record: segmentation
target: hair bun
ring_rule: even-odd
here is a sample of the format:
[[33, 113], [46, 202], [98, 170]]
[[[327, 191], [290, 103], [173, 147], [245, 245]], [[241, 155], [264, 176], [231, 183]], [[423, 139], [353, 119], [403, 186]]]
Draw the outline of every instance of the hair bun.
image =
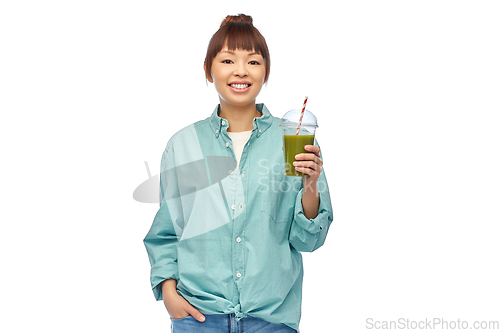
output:
[[241, 22], [253, 25], [253, 21], [252, 17], [244, 14], [240, 14], [238, 15], [229, 15], [222, 21], [221, 26], [221, 27], [226, 24], [228, 23], [237, 22]]

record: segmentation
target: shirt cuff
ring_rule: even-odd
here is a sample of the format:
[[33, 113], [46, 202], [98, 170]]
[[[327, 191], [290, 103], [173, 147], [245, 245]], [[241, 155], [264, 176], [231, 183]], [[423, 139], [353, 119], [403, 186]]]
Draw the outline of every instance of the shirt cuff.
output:
[[311, 234], [316, 234], [323, 229], [328, 227], [328, 225], [333, 219], [332, 213], [330, 212], [328, 203], [329, 201], [321, 191], [319, 194], [319, 198], [320, 202], [317, 216], [312, 219], [308, 219], [304, 214], [302, 205], [303, 187], [298, 193], [296, 198], [294, 216], [295, 222], [297, 226]]
[[159, 268], [152, 267], [151, 272], [151, 284], [154, 296], [156, 300], [163, 300], [162, 291], [162, 282], [168, 279], [174, 279], [178, 280], [178, 269], [177, 262], [172, 262], [166, 266], [158, 267]]

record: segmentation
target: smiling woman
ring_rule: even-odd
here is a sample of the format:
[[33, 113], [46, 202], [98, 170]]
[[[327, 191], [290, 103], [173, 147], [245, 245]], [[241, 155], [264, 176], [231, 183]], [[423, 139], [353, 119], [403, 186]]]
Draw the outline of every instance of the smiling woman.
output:
[[265, 39], [259, 31], [253, 26], [251, 17], [243, 14], [236, 16], [228, 17], [222, 22], [219, 30], [214, 34], [209, 43], [204, 64], [205, 72], [207, 78], [210, 82], [212, 62], [219, 52], [226, 48], [228, 51], [243, 50], [257, 53], [261, 55], [264, 61], [265, 71], [266, 72], [264, 81], [267, 81], [270, 71], [270, 59], [268, 47]]
[[[179, 131], [170, 139], [163, 154], [160, 181], [160, 208], [144, 241], [151, 263], [151, 283], [155, 297], [163, 300], [172, 320], [172, 332], [229, 332], [251, 332], [296, 333], [300, 321], [303, 269], [300, 251], [313, 251], [322, 246], [333, 218], [328, 187], [322, 171], [319, 146], [306, 146], [309, 153], [301, 154], [300, 162], [310, 177], [305, 181], [286, 176], [280, 171], [276, 177], [265, 170], [275, 164], [283, 171], [282, 131], [279, 118], [273, 116], [264, 104], [256, 104], [256, 98], [269, 76], [270, 60], [266, 42], [258, 30], [253, 26], [251, 17], [241, 14], [227, 17], [209, 43], [204, 65], [206, 79], [215, 85], [220, 102], [209, 117]], [[199, 180], [187, 171], [194, 162], [214, 160], [216, 169], [222, 171], [220, 181], [202, 176]], [[194, 174], [205, 174], [203, 169]]]

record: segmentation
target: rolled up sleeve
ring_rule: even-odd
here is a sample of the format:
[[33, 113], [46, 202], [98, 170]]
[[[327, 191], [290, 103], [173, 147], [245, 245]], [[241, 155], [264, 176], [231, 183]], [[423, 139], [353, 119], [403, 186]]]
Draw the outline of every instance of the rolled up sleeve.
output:
[[156, 215], [152, 226], [145, 238], [144, 241], [151, 265], [151, 271], [150, 280], [154, 295], [157, 300], [162, 300], [161, 283], [167, 279], [178, 279], [177, 250], [178, 239], [172, 226], [171, 220], [169, 214], [167, 205], [162, 205]]
[[180, 207], [181, 203], [178, 192], [178, 186], [173, 158], [173, 152], [168, 145], [162, 157], [160, 180], [160, 207], [155, 217], [152, 225], [143, 242], [146, 248], [151, 266], [150, 280], [154, 296], [158, 300], [163, 299], [161, 288], [162, 282], [167, 279], [178, 279], [177, 248], [179, 240], [178, 231], [175, 224], [182, 223], [182, 216], [173, 216], [180, 214], [176, 213], [183, 210]]
[[289, 237], [290, 244], [297, 250], [303, 252], [310, 252], [314, 251], [323, 245], [327, 235], [330, 225], [333, 220], [333, 215], [329, 189], [324, 172], [323, 170], [318, 179], [318, 187], [320, 202], [317, 216], [313, 219], [306, 218], [303, 211], [302, 202], [303, 188], [297, 193], [295, 204], [293, 217]]

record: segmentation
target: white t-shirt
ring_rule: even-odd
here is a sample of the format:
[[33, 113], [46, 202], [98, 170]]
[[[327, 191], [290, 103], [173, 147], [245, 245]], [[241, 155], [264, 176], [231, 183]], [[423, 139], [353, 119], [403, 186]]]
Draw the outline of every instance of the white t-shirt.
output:
[[252, 131], [246, 131], [244, 132], [227, 132], [233, 143], [233, 150], [236, 158], [237, 164], [237, 168], [239, 165], [241, 156], [244, 146], [247, 142], [251, 135]]

